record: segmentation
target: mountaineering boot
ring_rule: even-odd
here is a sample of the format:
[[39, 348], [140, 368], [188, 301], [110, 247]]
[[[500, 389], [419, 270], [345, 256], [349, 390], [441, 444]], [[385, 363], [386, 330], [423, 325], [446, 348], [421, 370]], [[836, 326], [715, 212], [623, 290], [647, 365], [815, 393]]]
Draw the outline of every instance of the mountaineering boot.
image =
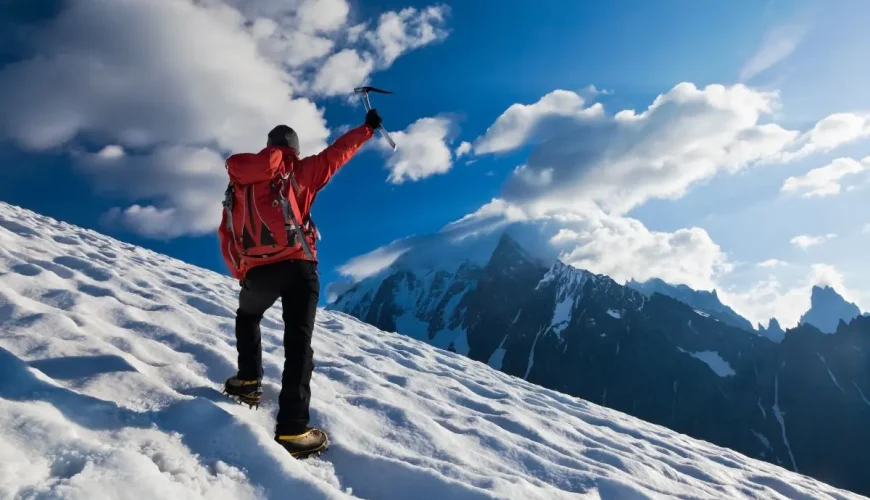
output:
[[250, 407], [259, 406], [260, 401], [262, 394], [262, 386], [261, 379], [249, 380], [242, 380], [235, 376], [231, 376], [225, 383], [225, 393], [236, 398], [242, 403], [246, 404]]
[[274, 439], [285, 448], [294, 458], [303, 459], [315, 454], [319, 454], [328, 447], [328, 437], [322, 430], [315, 428], [308, 428], [304, 433], [296, 435], [279, 435]]

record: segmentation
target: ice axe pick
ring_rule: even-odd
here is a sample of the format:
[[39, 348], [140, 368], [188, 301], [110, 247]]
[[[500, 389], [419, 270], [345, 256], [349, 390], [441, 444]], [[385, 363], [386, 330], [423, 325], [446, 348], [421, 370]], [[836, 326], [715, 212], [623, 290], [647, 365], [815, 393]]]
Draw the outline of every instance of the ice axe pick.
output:
[[[362, 87], [354, 88], [354, 93], [361, 94], [366, 111], [370, 111], [372, 108], [369, 95], [370, 92], [385, 94], [392, 94], [393, 92], [369, 86]], [[377, 128], [393, 149], [396, 150], [397, 146], [385, 128], [382, 125]]]

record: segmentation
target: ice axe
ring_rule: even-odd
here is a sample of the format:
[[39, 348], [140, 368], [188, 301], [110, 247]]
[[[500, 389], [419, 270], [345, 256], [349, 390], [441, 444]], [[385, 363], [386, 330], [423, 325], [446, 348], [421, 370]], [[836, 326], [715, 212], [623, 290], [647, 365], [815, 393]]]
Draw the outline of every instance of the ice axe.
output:
[[[393, 92], [369, 86], [354, 88], [355, 93], [361, 94], [366, 111], [370, 111], [372, 108], [369, 95], [370, 92], [385, 94], [392, 94]], [[377, 128], [393, 149], [396, 150], [397, 146], [385, 128], [382, 125]]]

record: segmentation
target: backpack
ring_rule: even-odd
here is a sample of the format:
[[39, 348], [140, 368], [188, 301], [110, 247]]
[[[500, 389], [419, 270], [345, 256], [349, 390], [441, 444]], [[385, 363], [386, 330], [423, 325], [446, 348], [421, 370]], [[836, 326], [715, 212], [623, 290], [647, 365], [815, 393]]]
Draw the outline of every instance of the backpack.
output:
[[234, 264], [240, 269], [249, 269], [260, 263], [272, 262], [301, 251], [309, 259], [313, 259], [313, 253], [308, 237], [314, 227], [310, 217], [303, 218], [298, 205], [296, 194], [299, 190], [292, 169], [297, 162], [295, 158], [284, 159], [286, 153], [277, 148], [268, 148], [259, 154], [243, 153], [229, 156], [226, 165], [230, 180], [225, 195], [223, 205], [226, 215], [226, 228], [231, 237], [235, 252], [242, 261]]

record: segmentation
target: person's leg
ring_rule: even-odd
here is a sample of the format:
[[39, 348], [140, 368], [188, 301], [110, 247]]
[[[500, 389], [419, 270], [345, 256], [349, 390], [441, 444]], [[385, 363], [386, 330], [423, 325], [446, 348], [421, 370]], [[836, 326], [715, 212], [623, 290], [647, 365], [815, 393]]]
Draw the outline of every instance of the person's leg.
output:
[[276, 435], [295, 435], [305, 432], [309, 421], [310, 381], [314, 366], [311, 342], [320, 290], [319, 278], [316, 263], [305, 261], [293, 261], [287, 263], [292, 269], [293, 279], [287, 283], [282, 295], [283, 315], [285, 326], [284, 346], [285, 350], [285, 362], [279, 399], [279, 411], [277, 416]]
[[238, 355], [238, 378], [242, 380], [262, 379], [263, 373], [260, 323], [265, 312], [273, 305], [280, 295], [280, 290], [271, 285], [270, 281], [262, 279], [265, 275], [256, 268], [249, 273], [249, 275], [239, 295], [239, 307], [237, 311], [235, 327]]

